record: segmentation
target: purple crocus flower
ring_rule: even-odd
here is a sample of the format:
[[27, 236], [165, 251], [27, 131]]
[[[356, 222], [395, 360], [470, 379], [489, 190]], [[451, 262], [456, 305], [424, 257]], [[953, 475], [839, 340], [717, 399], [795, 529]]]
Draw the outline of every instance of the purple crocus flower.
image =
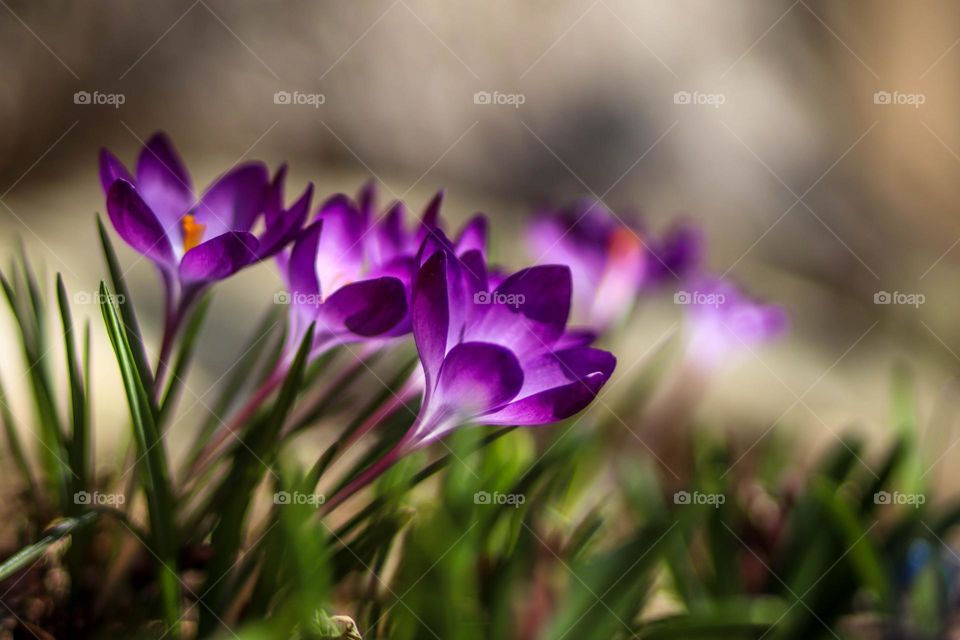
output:
[[[172, 143], [163, 133], [156, 133], [145, 145], [138, 158], [135, 178], [115, 156], [105, 149], [100, 152], [100, 180], [106, 194], [108, 215], [116, 231], [126, 243], [155, 263], [164, 282], [166, 298], [166, 318], [157, 364], [157, 379], [164, 374], [173, 340], [189, 306], [205, 288], [247, 266], [273, 256], [290, 242], [305, 222], [312, 193], [312, 184], [289, 210], [282, 209], [282, 203], [266, 218], [259, 236], [252, 233], [264, 211], [269, 179], [267, 168], [262, 163], [252, 162], [238, 165], [220, 177], [199, 198], [195, 194], [190, 177]], [[280, 194], [284, 171], [280, 170], [272, 191]]]
[[484, 259], [477, 251], [468, 251], [458, 258], [451, 250], [437, 250], [425, 260], [413, 283], [412, 322], [425, 380], [424, 398], [418, 419], [405, 438], [408, 448], [416, 448], [437, 440], [461, 424], [472, 423], [495, 425], [536, 425], [552, 423], [570, 417], [587, 406], [612, 374], [616, 362], [613, 354], [586, 346], [589, 338], [565, 333], [571, 302], [572, 277], [569, 267], [561, 265], [537, 265], [512, 274], [492, 291], [488, 289]]
[[529, 245], [538, 262], [568, 264], [573, 273], [574, 317], [594, 328], [603, 329], [615, 323], [628, 313], [639, 290], [681, 278], [699, 262], [700, 240], [697, 230], [689, 225], [676, 225], [661, 240], [643, 232], [638, 224], [625, 224], [599, 201], [582, 199], [558, 210], [541, 212], [535, 216], [528, 233]]
[[788, 324], [787, 315], [781, 307], [762, 303], [750, 297], [729, 280], [713, 277], [703, 277], [690, 283], [689, 289], [675, 293], [675, 302], [687, 306], [688, 342], [689, 358], [705, 369], [713, 369], [726, 362], [733, 356], [775, 339], [785, 332]]
[[[439, 212], [443, 195], [439, 192], [428, 204], [419, 225], [412, 229], [407, 229], [405, 207], [400, 200], [391, 205], [383, 216], [373, 221], [376, 195], [371, 183], [362, 189], [355, 200], [340, 194], [331, 197], [320, 207], [313, 222], [300, 233], [290, 253], [286, 276], [293, 308], [291, 315], [291, 344], [295, 344], [313, 321], [317, 323], [315, 353], [346, 342], [396, 337], [410, 332], [409, 306], [411, 285], [417, 266], [418, 249], [433, 232], [440, 233]], [[459, 236], [455, 250], [461, 253], [467, 250], [483, 251], [486, 239], [486, 219], [479, 214], [469, 222]]]
[[417, 419], [397, 445], [329, 500], [324, 507], [327, 512], [384, 472], [405, 454], [436, 441], [464, 424], [533, 426], [554, 423], [578, 413], [592, 402], [615, 368], [616, 360], [611, 353], [590, 347], [592, 333], [566, 331], [571, 302], [572, 276], [566, 265], [543, 265], [526, 268], [507, 277], [496, 288], [489, 289], [485, 260], [480, 249], [461, 251], [438, 231], [426, 239], [419, 255], [420, 267], [414, 279], [411, 310], [412, 328], [420, 358], [423, 399]]
[[[159, 132], [147, 142], [138, 158], [135, 179], [115, 156], [105, 149], [100, 153], [100, 180], [107, 197], [107, 212], [116, 231], [128, 244], [154, 262], [164, 278], [169, 299], [183, 306], [210, 283], [228, 277], [244, 267], [273, 256], [291, 241], [306, 220], [312, 191], [312, 184], [289, 210], [283, 210], [281, 204], [266, 217], [263, 231], [258, 236], [252, 232], [264, 212], [269, 176], [266, 166], [258, 162], [241, 163], [216, 180], [200, 197], [196, 196], [190, 177], [170, 140]], [[273, 186], [276, 192], [285, 172], [281, 169]]]

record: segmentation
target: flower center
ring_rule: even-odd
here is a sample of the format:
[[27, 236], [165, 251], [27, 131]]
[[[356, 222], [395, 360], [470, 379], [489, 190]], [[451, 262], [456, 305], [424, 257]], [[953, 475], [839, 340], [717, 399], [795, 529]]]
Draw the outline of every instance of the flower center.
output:
[[613, 231], [609, 240], [608, 249], [608, 254], [612, 261], [617, 262], [627, 260], [637, 254], [642, 252], [641, 242], [629, 228], [621, 227]]
[[186, 214], [182, 219], [181, 224], [183, 235], [183, 247], [184, 253], [195, 247], [201, 243], [207, 225], [196, 222], [195, 217], [190, 214]]

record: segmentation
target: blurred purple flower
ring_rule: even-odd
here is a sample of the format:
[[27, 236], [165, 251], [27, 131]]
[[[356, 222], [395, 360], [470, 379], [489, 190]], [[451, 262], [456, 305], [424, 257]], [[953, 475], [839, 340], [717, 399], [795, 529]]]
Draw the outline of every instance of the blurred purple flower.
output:
[[[257, 236], [252, 232], [264, 212], [269, 176], [266, 166], [255, 161], [238, 165], [219, 178], [198, 198], [194, 191], [190, 177], [173, 145], [166, 135], [157, 132], [145, 145], [138, 158], [135, 179], [115, 156], [105, 149], [100, 152], [100, 180], [107, 197], [107, 212], [116, 231], [129, 245], [152, 260], [160, 270], [167, 288], [168, 299], [184, 305], [209, 283], [229, 277], [241, 268], [271, 257], [291, 241], [306, 220], [312, 193], [312, 184], [289, 210], [284, 210], [280, 202], [265, 219], [264, 230]], [[280, 169], [272, 191], [281, 193], [285, 169]]]
[[563, 420], [585, 408], [612, 374], [616, 361], [613, 354], [586, 346], [593, 338], [588, 334], [566, 334], [566, 326], [570, 308], [572, 280], [568, 266], [548, 265], [531, 267], [511, 275], [492, 291], [488, 290], [485, 261], [478, 250], [464, 251], [459, 257], [448, 245], [432, 252], [417, 273], [413, 287], [412, 322], [425, 380], [425, 391], [419, 417], [404, 441], [407, 450], [435, 441], [465, 422], [495, 425], [541, 425]]
[[570, 265], [573, 275], [574, 318], [598, 329], [603, 329], [620, 320], [629, 312], [639, 289], [681, 279], [700, 262], [700, 233], [691, 225], [677, 225], [659, 240], [641, 231], [639, 225], [626, 225], [600, 202], [592, 200], [578, 200], [561, 209], [537, 214], [529, 228], [528, 244], [538, 263], [556, 263]]
[[687, 306], [688, 340], [688, 353], [691, 360], [706, 368], [713, 368], [725, 362], [733, 355], [747, 351], [758, 345], [768, 342], [782, 335], [788, 327], [788, 317], [780, 306], [764, 304], [750, 297], [728, 280], [712, 277], [705, 277], [690, 283], [689, 289], [675, 293], [675, 302]]

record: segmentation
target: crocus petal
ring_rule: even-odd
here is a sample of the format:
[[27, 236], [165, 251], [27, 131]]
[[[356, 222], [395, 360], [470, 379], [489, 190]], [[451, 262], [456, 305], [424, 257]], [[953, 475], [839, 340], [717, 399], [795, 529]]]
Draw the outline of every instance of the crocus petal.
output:
[[269, 177], [267, 169], [262, 163], [246, 163], [233, 168], [214, 182], [207, 190], [193, 211], [199, 222], [206, 225], [205, 237], [211, 237], [231, 231], [245, 232], [250, 230], [258, 215], [263, 209]]
[[441, 251], [433, 254], [419, 270], [414, 280], [411, 309], [412, 331], [424, 370], [427, 390], [432, 388], [446, 353], [450, 316], [448, 293], [448, 283], [447, 254]]
[[258, 258], [262, 260], [272, 256], [281, 250], [294, 239], [305, 222], [308, 215], [313, 192], [313, 185], [309, 184], [303, 195], [286, 211], [270, 220], [265, 220], [267, 226], [261, 237], [258, 252]]
[[703, 259], [703, 238], [700, 229], [690, 224], [679, 224], [668, 231], [660, 241], [652, 243], [650, 252], [646, 254], [643, 276], [644, 283], [657, 284], [674, 281], [687, 275], [699, 267]]
[[380, 220], [375, 223], [372, 233], [372, 240], [370, 244], [371, 260], [374, 264], [384, 264], [392, 260], [407, 249], [404, 231], [404, 222], [405, 208], [401, 200], [393, 203], [386, 214]]
[[286, 176], [288, 168], [285, 162], [278, 169], [273, 179], [268, 188], [264, 201], [265, 224], [269, 227], [274, 225], [283, 213], [284, 197], [284, 188]]
[[483, 254], [486, 250], [487, 234], [488, 223], [486, 217], [481, 214], [477, 214], [465, 225], [455, 243], [457, 252], [461, 254], [467, 251], [478, 250]]
[[557, 340], [553, 347], [556, 351], [578, 347], [585, 347], [594, 343], [598, 339], [598, 335], [594, 330], [583, 328], [569, 329]]
[[531, 425], [551, 423], [570, 417], [584, 408], [592, 401], [614, 370], [616, 361], [613, 355], [605, 351], [589, 348], [575, 348], [546, 354], [524, 365], [524, 384], [518, 399], [499, 410], [481, 418], [484, 423], [491, 424]]
[[[516, 355], [506, 348], [496, 344], [477, 342], [464, 342], [453, 347], [444, 360], [440, 371], [436, 389], [427, 412], [427, 416], [453, 417], [453, 423], [468, 420], [474, 416], [486, 413], [509, 402], [520, 390], [523, 384], [524, 374]], [[436, 430], [443, 431], [448, 420], [442, 419], [440, 425], [432, 424], [430, 417], [424, 421], [433, 439], [443, 435]]]
[[322, 220], [324, 225], [316, 258], [316, 267], [322, 290], [330, 292], [345, 284], [359, 280], [363, 276], [364, 260], [364, 234], [366, 230], [360, 212], [350, 198], [342, 194], [336, 194], [328, 199], [317, 212], [317, 219]]
[[313, 223], [301, 232], [293, 246], [290, 257], [287, 278], [290, 289], [296, 299], [312, 299], [311, 307], [319, 304], [319, 297], [321, 293], [320, 284], [316, 271], [316, 255], [324, 221], [320, 220]]
[[465, 339], [496, 342], [508, 346], [520, 355], [548, 348], [562, 335], [569, 315], [572, 281], [569, 267], [562, 265], [544, 265], [521, 270], [509, 277], [485, 299], [474, 299], [479, 304], [485, 305], [484, 312], [476, 326], [469, 329]]
[[182, 281], [191, 283], [224, 279], [255, 260], [258, 242], [255, 236], [246, 232], [230, 232], [215, 237], [187, 251], [180, 262], [180, 276]]
[[415, 240], [418, 245], [422, 243], [428, 236], [434, 235], [434, 231], [440, 230], [439, 218], [440, 210], [444, 196], [444, 191], [441, 190], [433, 197], [426, 207], [421, 218], [421, 223], [415, 235]]
[[361, 337], [372, 337], [384, 334], [392, 329], [403, 320], [407, 313], [407, 300], [405, 288], [399, 278], [383, 277], [361, 281], [344, 286], [325, 299], [320, 307], [318, 317], [318, 327], [339, 334], [343, 329]]
[[175, 260], [170, 241], [161, 223], [130, 183], [124, 180], [116, 180], [109, 189], [107, 197], [107, 211], [111, 222], [119, 235], [133, 248], [155, 261], [167, 266], [172, 266]]
[[134, 181], [127, 169], [112, 153], [105, 149], [101, 149], [99, 158], [100, 162], [99, 170], [99, 174], [104, 193], [108, 192], [114, 181], [119, 180], [124, 180], [132, 184]]
[[168, 230], [176, 225], [193, 203], [194, 196], [190, 177], [172, 143], [164, 133], [156, 133], [145, 145], [139, 156], [137, 166], [137, 188], [163, 225]]

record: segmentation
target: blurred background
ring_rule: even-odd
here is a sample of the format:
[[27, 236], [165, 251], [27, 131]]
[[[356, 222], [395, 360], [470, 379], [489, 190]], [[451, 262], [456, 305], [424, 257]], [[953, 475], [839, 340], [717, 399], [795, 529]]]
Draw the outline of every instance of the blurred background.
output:
[[[188, 1], [0, 2], [0, 10], [0, 118], [0, 228], [6, 253], [22, 239], [49, 276], [61, 270], [72, 292], [93, 292], [104, 272], [93, 220], [104, 204], [97, 176], [96, 150], [105, 145], [129, 164], [152, 132], [166, 129], [180, 149], [199, 189], [238, 160], [291, 163], [290, 194], [312, 180], [323, 194], [354, 191], [372, 177], [384, 201], [402, 197], [417, 212], [438, 188], [446, 188], [445, 215], [454, 223], [482, 210], [493, 220], [493, 259], [516, 268], [531, 260], [518, 233], [532, 207], [580, 196], [599, 197], [617, 211], [640, 211], [654, 231], [680, 216], [697, 222], [706, 231], [709, 267], [788, 309], [793, 330], [783, 343], [748, 355], [710, 387], [700, 410], [707, 423], [759, 435], [781, 429], [796, 430], [811, 449], [849, 429], [873, 434], [888, 424], [888, 389], [893, 365], [905, 360], [917, 373], [935, 472], [947, 475], [960, 456], [952, 430], [957, 407], [955, 377], [960, 367], [960, 298], [956, 293], [960, 264], [960, 118], [960, 5], [945, 1], [703, 0], [491, 0], [487, 2], [420, 0]], [[271, 265], [262, 265], [219, 287], [214, 314], [183, 411], [202, 411], [208, 387], [237, 359], [236, 350], [280, 285]], [[668, 305], [641, 314], [618, 354], [625, 371], [668, 331], [680, 314]], [[161, 327], [159, 288], [151, 266], [123, 246], [143, 322], [154, 338]], [[2, 373], [13, 387], [20, 377], [7, 314], [3, 314]], [[923, 304], [874, 304], [880, 292], [922, 295]], [[102, 386], [119, 385], [107, 351], [96, 363]], [[84, 312], [99, 329], [99, 310], [91, 304]], [[98, 405], [100, 415], [123, 410]]]

